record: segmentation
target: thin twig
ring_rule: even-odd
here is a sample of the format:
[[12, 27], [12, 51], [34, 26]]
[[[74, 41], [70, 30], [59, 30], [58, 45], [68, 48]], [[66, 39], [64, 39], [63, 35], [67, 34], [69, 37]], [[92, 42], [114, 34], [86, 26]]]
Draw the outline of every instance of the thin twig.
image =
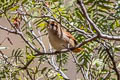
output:
[[11, 33], [17, 34], [17, 32], [13, 30], [11, 30], [4, 26], [0, 25], [0, 29], [3, 30], [4, 30]]
[[106, 80], [108, 77], [108, 75], [109, 77], [111, 72], [109, 71], [103, 78], [103, 80]]
[[76, 65], [79, 66], [80, 69], [83, 76], [84, 80], [89, 80], [87, 79], [86, 78], [86, 74], [81, 64], [79, 64], [76, 58], [71, 51], [71, 54], [73, 58]]
[[115, 63], [114, 56], [110, 54], [112, 54], [112, 52], [110, 52], [110, 50], [108, 46], [107, 46], [105, 42], [103, 45], [105, 48], [105, 49], [109, 56], [111, 60], [113, 65], [113, 69], [116, 73], [117, 77], [117, 80], [120, 80], [120, 74], [118, 69], [117, 68], [116, 61]]
[[53, 55], [50, 61], [49, 59], [49, 64], [58, 72], [62, 75], [61, 76], [66, 80], [70, 80], [69, 79], [63, 72], [55, 63], [54, 60], [55, 62], [54, 57]]
[[107, 35], [102, 33], [98, 27], [90, 18], [84, 5], [83, 0], [77, 0], [77, 2], [79, 5], [85, 17], [88, 21], [94, 28], [96, 30], [97, 34], [100, 38], [111, 40], [119, 40], [120, 42], [120, 36], [113, 36]]
[[35, 80], [32, 78], [32, 76], [26, 68], [26, 70], [27, 74], [31, 80]]
[[98, 27], [90, 18], [85, 7], [83, 3], [83, 0], [77, 0], [77, 2], [81, 8], [82, 11], [84, 15], [90, 24], [93, 26], [96, 31], [98, 35], [102, 33], [101, 32]]

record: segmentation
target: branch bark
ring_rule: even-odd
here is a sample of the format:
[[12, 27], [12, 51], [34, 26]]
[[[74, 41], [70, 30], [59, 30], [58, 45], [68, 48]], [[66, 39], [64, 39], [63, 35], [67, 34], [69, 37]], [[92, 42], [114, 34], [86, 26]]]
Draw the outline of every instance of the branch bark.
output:
[[83, 3], [83, 0], [77, 0], [77, 2], [81, 8], [82, 11], [85, 17], [92, 26], [93, 26], [99, 36], [101, 33], [101, 32], [97, 26], [90, 18], [85, 7]]
[[113, 65], [113, 69], [115, 72], [117, 76], [117, 80], [120, 80], [120, 74], [118, 69], [117, 68], [116, 61], [115, 63], [114, 54], [113, 56], [111, 51], [110, 53], [110, 50], [108, 46], [107, 47], [106, 42], [104, 45], [105, 49], [109, 56], [111, 60]]
[[38, 54], [33, 55], [35, 56], [44, 55], [54, 55], [62, 53], [69, 52], [69, 50], [74, 50], [72, 49], [78, 48], [84, 45], [89, 42], [94, 40], [98, 38], [98, 36], [96, 35], [92, 36], [92, 37], [87, 39], [84, 41], [80, 43], [75, 47], [69, 48], [70, 49], [65, 49], [60, 51], [48, 52], [42, 52], [40, 51], [29, 42], [24, 36], [22, 32], [18, 32], [11, 30], [8, 29], [0, 25], [0, 29], [8, 32], [11, 33], [19, 35], [25, 42], [27, 44]]
[[85, 17], [88, 21], [93, 27], [96, 31], [98, 36], [101, 38], [111, 40], [119, 40], [120, 42], [120, 36], [114, 36], [103, 34], [98, 27], [92, 20], [89, 16], [86, 9], [84, 4], [83, 1], [84, 0], [77, 0], [77, 2], [81, 9]]

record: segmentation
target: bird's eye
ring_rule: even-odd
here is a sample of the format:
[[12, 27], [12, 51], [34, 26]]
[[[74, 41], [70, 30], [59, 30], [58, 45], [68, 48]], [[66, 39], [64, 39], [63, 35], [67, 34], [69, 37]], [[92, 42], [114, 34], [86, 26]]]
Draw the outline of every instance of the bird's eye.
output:
[[54, 24], [51, 24], [51, 26], [54, 26]]

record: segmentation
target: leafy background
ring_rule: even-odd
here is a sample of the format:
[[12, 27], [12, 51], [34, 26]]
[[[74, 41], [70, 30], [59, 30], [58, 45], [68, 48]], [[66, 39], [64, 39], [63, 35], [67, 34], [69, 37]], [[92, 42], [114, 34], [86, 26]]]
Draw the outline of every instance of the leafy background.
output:
[[[8, 33], [10, 32], [6, 32], [3, 34], [3, 30], [0, 30], [1, 35], [0, 36], [1, 43], [0, 46], [0, 51], [1, 55], [0, 62], [0, 78], [3, 80], [39, 80], [43, 79], [44, 80], [63, 80], [67, 79], [74, 80], [115, 80], [119, 79], [114, 69], [116, 68], [119, 72], [120, 63], [119, 65], [119, 52], [120, 50], [119, 41], [100, 38], [98, 38], [93, 41], [91, 41], [82, 46], [83, 50], [79, 53], [75, 54], [73, 54], [70, 52], [54, 55], [44, 55], [34, 56], [35, 52], [32, 48], [23, 41], [19, 35], [13, 34]], [[60, 22], [70, 33], [74, 35], [78, 42], [78, 44], [84, 41], [92, 36], [97, 33], [93, 26], [88, 22], [79, 5], [76, 0], [20, 0], [0, 0], [0, 25], [5, 26], [9, 29], [10, 29], [14, 30], [13, 23], [14, 23], [14, 19], [17, 18], [22, 19], [20, 23], [20, 27], [26, 39], [34, 46], [39, 50], [45, 52], [43, 46], [42, 47], [37, 38], [37, 36], [44, 45], [45, 43], [46, 51], [51, 51], [47, 37], [46, 25], [48, 25], [43, 21], [46, 20], [54, 20]], [[98, 27], [101, 32], [108, 35], [119, 35], [119, 31], [120, 23], [119, 19], [120, 15], [119, 13], [120, 9], [120, 1], [118, 0], [84, 0], [84, 4], [87, 10], [87, 12], [90, 17]], [[114, 60], [115, 64], [112, 64]], [[5, 34], [7, 35], [5, 37], [4, 34]], [[42, 35], [44, 36], [39, 36]], [[73, 72], [74, 74], [71, 73]]]

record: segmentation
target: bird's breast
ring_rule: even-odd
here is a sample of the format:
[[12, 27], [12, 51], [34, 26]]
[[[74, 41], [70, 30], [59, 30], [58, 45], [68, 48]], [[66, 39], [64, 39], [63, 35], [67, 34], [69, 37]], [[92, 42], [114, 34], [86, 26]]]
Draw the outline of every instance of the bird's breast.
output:
[[57, 50], [65, 49], [68, 45], [68, 43], [64, 40], [63, 36], [59, 37], [59, 34], [52, 31], [48, 31], [49, 39], [50, 42], [52, 47]]

